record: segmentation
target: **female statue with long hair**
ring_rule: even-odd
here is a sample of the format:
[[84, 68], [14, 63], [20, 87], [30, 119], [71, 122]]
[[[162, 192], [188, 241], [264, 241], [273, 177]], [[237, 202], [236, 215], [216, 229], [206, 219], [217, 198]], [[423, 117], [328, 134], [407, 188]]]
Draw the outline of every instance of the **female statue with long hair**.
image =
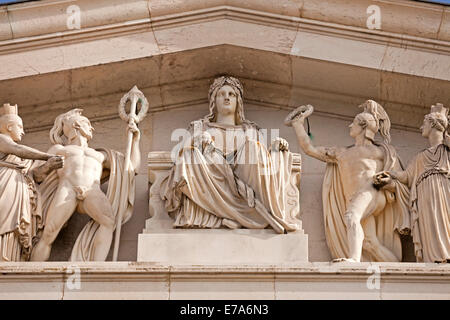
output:
[[209, 114], [202, 119], [192, 122], [189, 129], [190, 137], [185, 145], [177, 154], [174, 166], [169, 176], [163, 183], [161, 189], [161, 196], [165, 201], [166, 209], [173, 218], [175, 227], [194, 228], [217, 228], [226, 227], [232, 229], [238, 228], [261, 229], [271, 226], [278, 234], [301, 229], [301, 223], [298, 217], [299, 208], [288, 205], [288, 189], [293, 187], [290, 180], [292, 161], [292, 155], [288, 150], [288, 143], [282, 138], [275, 139], [269, 151], [265, 146], [257, 125], [245, 118], [243, 106], [243, 88], [238, 79], [226, 75], [215, 79], [209, 90]]
[[441, 103], [431, 106], [431, 113], [425, 116], [422, 128], [422, 136], [428, 139], [430, 147], [419, 153], [408, 166], [405, 171], [390, 171], [379, 174], [389, 183], [392, 178], [408, 185], [411, 189], [410, 203], [411, 207], [411, 226], [416, 258], [418, 262], [450, 262], [450, 144], [448, 111]]

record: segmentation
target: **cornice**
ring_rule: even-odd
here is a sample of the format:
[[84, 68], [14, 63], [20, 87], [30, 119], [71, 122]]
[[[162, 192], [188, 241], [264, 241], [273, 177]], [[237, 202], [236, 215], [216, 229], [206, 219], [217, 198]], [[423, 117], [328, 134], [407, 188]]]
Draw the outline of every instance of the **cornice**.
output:
[[356, 263], [306, 262], [301, 264], [276, 266], [270, 265], [169, 265], [146, 262], [32, 262], [25, 263], [15, 262], [7, 262], [0, 265], [1, 281], [11, 277], [26, 277], [30, 278], [37, 277], [57, 277], [67, 275], [68, 271], [77, 268], [82, 276], [93, 279], [101, 278], [105, 275], [114, 275], [118, 277], [128, 278], [132, 276], [137, 277], [146, 277], [153, 276], [160, 279], [169, 276], [179, 279], [183, 278], [222, 279], [252, 279], [263, 278], [296, 279], [331, 278], [344, 280], [348, 277], [355, 278], [368, 278], [368, 267], [379, 269], [381, 277], [385, 280], [390, 279], [405, 282], [413, 280], [424, 282], [436, 279], [450, 284], [450, 265], [445, 264], [421, 263], [390, 263], [386, 262], [378, 263], [366, 262]]
[[[68, 30], [64, 24], [59, 25], [43, 19], [42, 23], [49, 23], [47, 30], [44, 26], [39, 29], [49, 31], [37, 33], [32, 24], [27, 27], [27, 19], [16, 22], [10, 17], [11, 13], [20, 11], [23, 16], [29, 15], [28, 19], [39, 19], [38, 13], [44, 10], [63, 8], [71, 4], [84, 5], [87, 1], [43, 1], [0, 7], [0, 40], [2, 35], [1, 28], [12, 31], [8, 37], [3, 36], [0, 46], [0, 54], [30, 49], [64, 44], [114, 36], [118, 34], [136, 33], [148, 30], [156, 31], [185, 25], [217, 20], [235, 20], [271, 26], [278, 28], [319, 33], [339, 37], [343, 37], [378, 43], [386, 43], [403, 47], [411, 46], [428, 50], [436, 51], [448, 54], [450, 50], [450, 44], [449, 39], [436, 37], [424, 37], [418, 34], [406, 34], [391, 28], [387, 30], [370, 30], [363, 26], [354, 25], [353, 20], [346, 21], [344, 16], [339, 18], [339, 23], [330, 17], [327, 21], [312, 18], [308, 15], [304, 16], [300, 9], [297, 16], [291, 14], [282, 14], [273, 7], [264, 7], [253, 5], [260, 10], [243, 8], [232, 1], [214, 1], [203, 3], [203, 7], [193, 5], [198, 1], [188, 1], [184, 12], [167, 2], [167, 10], [161, 10], [164, 1], [159, 1], [158, 14], [152, 13], [152, 0], [147, 5], [147, 1], [134, 1], [133, 5], [127, 4], [134, 9], [132, 15], [125, 15], [120, 5], [114, 0], [101, 1], [105, 6], [114, 4], [118, 7], [111, 13], [107, 21], [103, 21], [100, 10], [89, 8], [83, 14], [90, 16], [89, 23], [83, 24], [81, 30]], [[418, 4], [411, 1], [377, 1], [381, 4], [388, 4], [396, 8], [398, 16], [394, 17], [388, 16], [383, 19], [393, 18], [404, 19], [406, 25], [411, 17], [406, 15], [402, 16], [401, 6], [407, 6], [416, 10], [418, 15], [423, 14], [424, 11], [441, 12], [441, 21], [435, 21], [439, 26], [441, 33], [450, 27], [450, 9], [439, 5]], [[20, 25], [21, 34], [14, 36], [14, 25]], [[245, 1], [249, 7], [257, 0]], [[3, 20], [8, 21], [1, 24], [1, 15], [6, 15]], [[233, 5], [220, 5], [232, 2]], [[449, 22], [444, 21], [448, 16]], [[64, 11], [60, 14], [64, 16]]]

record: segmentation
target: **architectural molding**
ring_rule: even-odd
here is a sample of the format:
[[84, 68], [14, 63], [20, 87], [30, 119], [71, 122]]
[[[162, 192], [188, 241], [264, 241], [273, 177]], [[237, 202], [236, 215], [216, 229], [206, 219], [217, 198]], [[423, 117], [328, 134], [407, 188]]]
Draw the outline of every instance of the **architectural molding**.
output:
[[[190, 266], [160, 265], [144, 262], [93, 262], [81, 263], [59, 262], [46, 262], [42, 263], [3, 263], [0, 267], [0, 298], [5, 299], [105, 299], [201, 299], [383, 299], [450, 299], [450, 266], [445, 264], [399, 263], [359, 263], [355, 264], [322, 262], [277, 266], [268, 265], [246, 266]], [[374, 272], [379, 272], [379, 288], [369, 289], [367, 282], [375, 283]], [[76, 271], [79, 278], [73, 278]], [[79, 281], [79, 288], [73, 286]], [[22, 286], [25, 281], [27, 286]]]
[[[216, 6], [190, 11], [154, 17], [151, 13], [149, 17], [132, 20], [120, 21], [119, 17], [108, 21], [117, 21], [112, 23], [99, 25], [83, 25], [81, 29], [69, 30], [64, 26], [56, 32], [44, 33], [19, 37], [14, 37], [0, 41], [0, 53], [9, 53], [64, 44], [74, 43], [89, 40], [101, 39], [120, 35], [137, 33], [151, 29], [153, 33], [159, 30], [182, 27], [188, 25], [220, 20], [231, 20], [249, 23], [254, 23], [277, 28], [311, 32], [325, 35], [403, 47], [411, 46], [420, 49], [443, 54], [450, 52], [450, 45], [448, 39], [431, 38], [405, 34], [400, 32], [379, 30], [371, 30], [364, 26], [359, 26], [331, 21], [323, 21], [300, 17], [283, 15], [267, 12], [231, 6]], [[77, 2], [71, 1], [58, 1], [57, 4]], [[51, 5], [42, 0], [43, 5]], [[27, 29], [27, 23], [22, 28]], [[31, 29], [34, 26], [28, 24]]]

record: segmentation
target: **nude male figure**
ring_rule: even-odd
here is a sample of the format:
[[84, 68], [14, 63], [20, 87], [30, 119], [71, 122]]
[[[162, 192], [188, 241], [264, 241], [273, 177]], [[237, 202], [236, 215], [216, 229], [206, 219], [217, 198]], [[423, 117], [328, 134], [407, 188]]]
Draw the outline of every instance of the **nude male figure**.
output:
[[[105, 261], [111, 245], [115, 223], [112, 206], [106, 196], [100, 188], [103, 169], [111, 167], [104, 153], [89, 147], [87, 142], [92, 139], [93, 129], [88, 119], [81, 115], [81, 109], [74, 109], [56, 118], [51, 134], [54, 145], [47, 152], [64, 157], [64, 167], [58, 170], [59, 183], [56, 192], [47, 212], [46, 224], [41, 238], [32, 253], [31, 260], [36, 261], [48, 260], [52, 244], [63, 226], [75, 211], [83, 214], [87, 214], [100, 225], [94, 240], [94, 246], [93, 261]], [[135, 135], [130, 162], [132, 168], [138, 168], [140, 160], [139, 144], [140, 132], [135, 123], [127, 128]], [[66, 143], [62, 142], [61, 131], [67, 139]]]
[[304, 128], [304, 120], [313, 113], [313, 107], [309, 105], [297, 108], [286, 120], [286, 125], [291, 125], [294, 129], [299, 143], [304, 152], [310, 156], [322, 161], [337, 163], [340, 171], [344, 196], [346, 203], [346, 210], [344, 215], [349, 251], [349, 256], [340, 258], [334, 261], [343, 261], [360, 262], [363, 246], [368, 251], [379, 261], [395, 261], [399, 260], [391, 251], [380, 243], [376, 234], [375, 216], [381, 213], [386, 204], [386, 197], [384, 193], [374, 187], [372, 178], [384, 167], [385, 155], [381, 147], [374, 143], [374, 136], [379, 131], [386, 142], [390, 141], [389, 128], [389, 120], [384, 110], [375, 102], [370, 100], [366, 102], [366, 106], [372, 106], [356, 116], [350, 126], [350, 136], [355, 139], [355, 144], [350, 147], [322, 147], [313, 145]]

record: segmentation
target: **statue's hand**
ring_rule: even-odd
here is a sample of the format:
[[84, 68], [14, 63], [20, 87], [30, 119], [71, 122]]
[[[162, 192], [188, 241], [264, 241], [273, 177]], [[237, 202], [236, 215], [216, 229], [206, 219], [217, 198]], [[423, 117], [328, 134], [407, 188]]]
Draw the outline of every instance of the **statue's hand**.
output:
[[288, 114], [288, 116], [286, 117], [284, 122], [286, 126], [292, 126], [292, 122], [293, 123], [300, 120], [301, 121], [308, 117], [312, 114], [314, 110], [313, 106], [308, 104], [309, 105], [304, 105], [297, 108]]
[[205, 131], [204, 131], [199, 135], [195, 136], [194, 139], [193, 143], [194, 147], [198, 147], [202, 146], [203, 150], [204, 149], [208, 146], [213, 144], [213, 140], [211, 134]]
[[140, 137], [140, 130], [139, 130], [135, 121], [130, 121], [127, 128], [127, 131], [133, 133], [133, 134], [138, 140]]
[[390, 184], [393, 182], [393, 178], [390, 173], [390, 172], [385, 171], [377, 173], [373, 177], [373, 184], [375, 188], [379, 189], [385, 187], [385, 186]]
[[46, 165], [47, 167], [50, 171], [53, 170], [61, 168], [64, 166], [64, 158], [61, 156], [53, 156], [47, 160]]
[[280, 137], [278, 137], [272, 142], [271, 149], [277, 151], [289, 151], [289, 143], [284, 139]]

